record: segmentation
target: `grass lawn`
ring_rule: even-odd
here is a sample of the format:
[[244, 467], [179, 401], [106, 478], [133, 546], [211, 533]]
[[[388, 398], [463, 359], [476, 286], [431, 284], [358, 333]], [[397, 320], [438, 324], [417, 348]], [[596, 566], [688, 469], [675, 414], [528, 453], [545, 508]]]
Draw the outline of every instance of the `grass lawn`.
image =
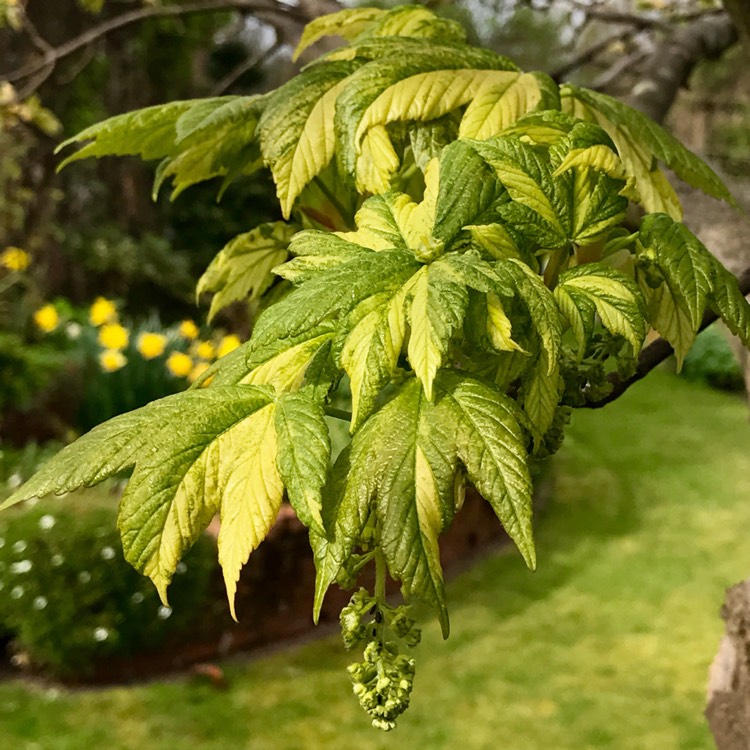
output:
[[750, 429], [742, 400], [713, 392], [657, 372], [608, 409], [577, 414], [557, 463], [557, 491], [538, 527], [539, 570], [527, 573], [518, 555], [507, 551], [490, 557], [451, 582], [448, 589], [453, 636], [443, 644], [432, 621], [418, 650], [414, 700], [395, 732], [385, 735], [371, 728], [351, 693], [340, 640], [328, 638], [266, 657], [224, 665], [231, 685], [224, 692], [182, 678], [126, 689], [68, 692], [10, 682], [0, 684], [0, 748], [19, 750], [131, 750], [335, 750], [389, 748], [484, 750], [585, 750], [592, 747], [625, 750], [690, 750], [714, 746], [702, 716], [707, 671], [723, 629], [718, 613], [726, 587], [750, 574]]

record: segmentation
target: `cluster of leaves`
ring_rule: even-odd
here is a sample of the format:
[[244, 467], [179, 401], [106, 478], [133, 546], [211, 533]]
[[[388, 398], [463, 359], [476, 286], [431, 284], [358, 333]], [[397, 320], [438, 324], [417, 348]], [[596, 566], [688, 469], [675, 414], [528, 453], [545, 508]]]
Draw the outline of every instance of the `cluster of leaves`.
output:
[[[733, 199], [710, 168], [647, 118], [604, 95], [569, 85], [558, 87], [545, 73], [523, 73], [508, 58], [466, 45], [461, 27], [418, 6], [387, 10], [359, 8], [320, 18], [307, 27], [300, 50], [327, 34], [343, 35], [350, 43], [309, 65], [292, 81], [267, 95], [178, 102], [113, 118], [70, 140], [85, 145], [68, 159], [132, 153], [160, 161], [155, 189], [171, 178], [177, 193], [202, 180], [223, 177], [221, 191], [239, 176], [270, 168], [285, 221], [259, 227], [231, 242], [211, 264], [198, 289], [214, 293], [211, 313], [239, 299], [260, 309], [250, 341], [206, 371], [211, 387], [169, 397], [101, 426], [67, 448], [8, 502], [95, 483], [121, 470], [134, 469], [119, 512], [125, 557], [153, 580], [164, 599], [179, 560], [217, 511], [220, 515], [219, 556], [231, 602], [240, 569], [271, 527], [285, 494], [310, 533], [318, 574], [314, 616], [332, 582], [350, 583], [359, 553], [378, 556], [408, 598], [421, 598], [436, 608], [445, 636], [449, 628], [438, 541], [460, 507], [467, 480], [487, 499], [530, 567], [534, 566], [529, 461], [557, 449], [571, 408], [603, 393], [609, 370], [632, 371], [650, 325], [669, 341], [682, 361], [709, 306], [746, 342], [750, 344], [750, 309], [733, 278], [682, 224], [680, 204], [658, 162], [716, 198]], [[350, 422], [351, 441], [332, 463], [326, 412]], [[343, 415], [329, 403], [340, 387], [351, 388], [351, 414]], [[625, 227], [629, 200], [649, 212], [639, 226]]]

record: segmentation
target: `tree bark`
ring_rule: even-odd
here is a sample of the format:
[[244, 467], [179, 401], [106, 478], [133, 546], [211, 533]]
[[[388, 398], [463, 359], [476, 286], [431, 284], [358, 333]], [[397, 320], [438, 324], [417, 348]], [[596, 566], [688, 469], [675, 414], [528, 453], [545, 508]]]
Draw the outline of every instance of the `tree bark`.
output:
[[726, 623], [726, 633], [720, 644], [719, 650], [711, 666], [709, 677], [706, 717], [715, 739], [718, 750], [748, 750], [750, 746], [750, 650], [747, 646], [750, 642], [750, 580], [729, 588], [721, 614]]
[[716, 59], [738, 40], [738, 31], [728, 16], [710, 16], [687, 26], [666, 40], [649, 59], [644, 67], [643, 76], [633, 89], [629, 103], [658, 122], [663, 121], [681, 89], [687, 84], [690, 75], [698, 64], [707, 59]]

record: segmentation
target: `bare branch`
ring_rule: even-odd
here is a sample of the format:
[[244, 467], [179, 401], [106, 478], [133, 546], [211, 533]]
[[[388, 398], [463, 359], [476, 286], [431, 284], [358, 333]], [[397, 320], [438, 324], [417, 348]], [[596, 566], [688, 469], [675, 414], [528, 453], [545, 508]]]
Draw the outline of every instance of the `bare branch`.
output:
[[283, 36], [277, 34], [277, 38], [271, 46], [260, 53], [244, 60], [227, 73], [227, 75], [218, 82], [209, 95], [215, 97], [220, 96], [243, 75], [272, 57], [284, 44]]
[[582, 51], [569, 61], [549, 74], [557, 82], [559, 82], [573, 71], [591, 62], [616, 42], [622, 41], [630, 37], [633, 33], [633, 31], [624, 32], [620, 32], [610, 35]]
[[629, 103], [658, 122], [662, 122], [680, 90], [687, 82], [690, 75], [698, 63], [704, 60], [717, 58], [738, 40], [737, 30], [726, 15], [706, 17], [680, 30], [658, 47], [650, 58], [643, 76], [635, 87]]
[[[688, 23], [712, 16], [720, 15], [725, 12], [719, 8], [699, 9], [681, 12], [658, 11], [648, 14], [613, 10], [597, 5], [592, 5], [576, 0], [568, 0], [569, 4], [576, 9], [584, 12], [589, 19], [597, 20], [607, 23], [629, 25], [639, 30], [650, 29], [656, 29], [668, 31], [677, 23]], [[743, 2], [743, 0], [729, 0], [729, 2]]]
[[[640, 354], [635, 374], [626, 380], [622, 380], [615, 374], [611, 374], [608, 379], [613, 387], [609, 394], [601, 398], [585, 404], [585, 408], [600, 408], [614, 401], [620, 397], [635, 383], [642, 379], [673, 353], [673, 348], [665, 339], [659, 338], [643, 349]], [[747, 269], [738, 279], [740, 291], [744, 295], [750, 294], [750, 269]], [[703, 330], [718, 319], [718, 315], [712, 311], [708, 311], [704, 316], [699, 331]]]
[[95, 26], [55, 48], [50, 48], [37, 60], [4, 75], [5, 79], [11, 83], [36, 76], [50, 67], [54, 67], [60, 60], [73, 54], [113, 32], [130, 25], [154, 18], [176, 17], [233, 10], [247, 13], [264, 14], [272, 18], [287, 19], [303, 23], [310, 19], [291, 7], [282, 5], [271, 0], [197, 0], [177, 5], [149, 6], [121, 14]]

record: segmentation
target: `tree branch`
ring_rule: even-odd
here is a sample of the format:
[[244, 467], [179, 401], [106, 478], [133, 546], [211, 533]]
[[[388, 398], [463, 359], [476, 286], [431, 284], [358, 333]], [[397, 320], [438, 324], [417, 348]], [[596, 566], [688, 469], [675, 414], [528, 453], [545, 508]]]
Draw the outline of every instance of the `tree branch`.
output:
[[[613, 387], [611, 392], [602, 398], [586, 403], [584, 408], [600, 408], [614, 401], [624, 394], [632, 385], [642, 379], [660, 364], [673, 354], [673, 348], [665, 339], [659, 338], [643, 349], [640, 354], [635, 374], [630, 378], [622, 380], [615, 374], [611, 374], [608, 379]], [[738, 279], [739, 287], [742, 294], [746, 296], [750, 293], [750, 269], [747, 269]], [[704, 316], [699, 331], [703, 330], [718, 319], [718, 315], [712, 311], [708, 311]]]
[[687, 82], [691, 73], [700, 61], [720, 57], [738, 38], [737, 31], [728, 16], [720, 15], [701, 19], [680, 30], [658, 47], [650, 58], [643, 75], [634, 89], [628, 103], [658, 122], [664, 120], [679, 91]]
[[271, 0], [198, 0], [177, 5], [143, 7], [117, 16], [93, 27], [57, 47], [47, 49], [41, 58], [8, 73], [3, 78], [11, 83], [35, 76], [51, 67], [53, 68], [58, 62], [113, 32], [130, 25], [157, 18], [178, 17], [189, 15], [233, 10], [243, 12], [276, 16], [304, 23], [310, 19], [290, 6], [285, 6]]
[[602, 53], [608, 49], [613, 43], [627, 39], [633, 34], [633, 30], [625, 32], [619, 32], [612, 34], [593, 44], [576, 55], [569, 61], [550, 73], [552, 78], [559, 83], [573, 71], [591, 62]]

